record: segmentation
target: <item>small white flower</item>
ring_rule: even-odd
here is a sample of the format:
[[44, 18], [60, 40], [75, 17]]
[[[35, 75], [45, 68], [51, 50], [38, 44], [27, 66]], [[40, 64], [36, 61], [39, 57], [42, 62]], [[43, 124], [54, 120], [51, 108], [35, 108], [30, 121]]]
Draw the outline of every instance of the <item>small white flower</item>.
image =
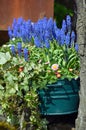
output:
[[38, 62], [39, 63], [43, 62], [42, 61], [41, 58]]
[[7, 47], [7, 45], [3, 45], [3, 47]]
[[45, 62], [44, 64], [49, 64], [51, 62], [47, 61], [49, 62]]
[[12, 41], [15, 41], [15, 38], [12, 38]]

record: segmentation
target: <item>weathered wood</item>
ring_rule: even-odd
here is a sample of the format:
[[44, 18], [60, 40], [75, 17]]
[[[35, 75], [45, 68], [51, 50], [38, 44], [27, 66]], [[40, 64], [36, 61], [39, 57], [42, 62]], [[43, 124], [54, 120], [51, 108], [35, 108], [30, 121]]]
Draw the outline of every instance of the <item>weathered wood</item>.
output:
[[38, 18], [46, 16], [49, 17], [53, 17], [53, 10], [54, 0], [0, 0], [0, 30], [4, 30], [4, 29], [6, 30], [7, 29], [9, 25], [11, 25], [14, 18], [23, 17], [25, 20], [30, 19], [33, 21], [37, 21], [38, 19]]
[[86, 130], [86, 2], [85, 4], [86, 0], [84, 0], [80, 1], [82, 0], [76, 0], [77, 8], [77, 35], [79, 46], [80, 62], [81, 66], [80, 75], [80, 82], [81, 86], [80, 91], [80, 99], [79, 112], [78, 117], [76, 121], [76, 130]]

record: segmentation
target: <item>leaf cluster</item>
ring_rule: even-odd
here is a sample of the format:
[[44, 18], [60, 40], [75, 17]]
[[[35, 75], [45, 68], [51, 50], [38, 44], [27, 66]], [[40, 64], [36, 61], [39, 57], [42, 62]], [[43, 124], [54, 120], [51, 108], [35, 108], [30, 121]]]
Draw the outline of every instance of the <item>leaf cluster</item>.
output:
[[[7, 119], [11, 119], [9, 121], [10, 123], [14, 123], [12, 116], [17, 115], [18, 119], [20, 118], [20, 116], [25, 109], [25, 108], [29, 108], [30, 110], [30, 118], [29, 123], [31, 127], [35, 126], [37, 130], [47, 129], [46, 125], [46, 121], [42, 120], [40, 122], [41, 117], [40, 112], [38, 107], [39, 105], [39, 100], [37, 90], [40, 89], [46, 88], [46, 85], [55, 82], [59, 79], [56, 74], [56, 73], [60, 73], [62, 79], [66, 78], [70, 79], [79, 77], [79, 56], [74, 47], [69, 48], [68, 49], [66, 45], [59, 45], [54, 39], [50, 44], [50, 48], [39, 48], [32, 44], [25, 43], [25, 45], [22, 41], [22, 47], [26, 47], [29, 51], [28, 55], [29, 59], [26, 62], [23, 55], [19, 56], [18, 54], [14, 55], [11, 53], [9, 44], [8, 44], [4, 47], [0, 48], [0, 104], [2, 108], [1, 112], [6, 113]], [[57, 71], [52, 70], [52, 65], [57, 63], [59, 67]], [[15, 47], [17, 42], [15, 39]], [[18, 125], [21, 122], [17, 121]]]

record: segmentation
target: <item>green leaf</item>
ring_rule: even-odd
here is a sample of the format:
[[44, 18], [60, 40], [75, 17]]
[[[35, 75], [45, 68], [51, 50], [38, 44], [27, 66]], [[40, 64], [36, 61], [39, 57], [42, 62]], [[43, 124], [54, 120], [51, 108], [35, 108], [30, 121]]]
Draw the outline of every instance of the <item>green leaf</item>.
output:
[[6, 52], [6, 59], [9, 60], [10, 60], [11, 56], [9, 52]]
[[14, 88], [10, 88], [9, 91], [10, 94], [15, 94], [16, 90]]
[[5, 57], [5, 53], [0, 52], [0, 64], [2, 65], [6, 63], [7, 61]]
[[3, 90], [4, 88], [1, 84], [0, 86], [0, 90]]
[[64, 59], [62, 62], [63, 67], [67, 66], [66, 65], [66, 61]]
[[6, 62], [10, 60], [11, 56], [9, 52], [6, 53], [0, 52], [0, 64], [2, 65], [6, 63]]

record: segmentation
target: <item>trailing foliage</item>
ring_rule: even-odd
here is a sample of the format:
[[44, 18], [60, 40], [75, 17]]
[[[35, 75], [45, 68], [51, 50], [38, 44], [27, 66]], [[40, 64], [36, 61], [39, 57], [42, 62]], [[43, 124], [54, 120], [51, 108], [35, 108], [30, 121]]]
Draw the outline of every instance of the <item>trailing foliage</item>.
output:
[[0, 122], [0, 130], [16, 130], [14, 127], [9, 124], [5, 122]]

